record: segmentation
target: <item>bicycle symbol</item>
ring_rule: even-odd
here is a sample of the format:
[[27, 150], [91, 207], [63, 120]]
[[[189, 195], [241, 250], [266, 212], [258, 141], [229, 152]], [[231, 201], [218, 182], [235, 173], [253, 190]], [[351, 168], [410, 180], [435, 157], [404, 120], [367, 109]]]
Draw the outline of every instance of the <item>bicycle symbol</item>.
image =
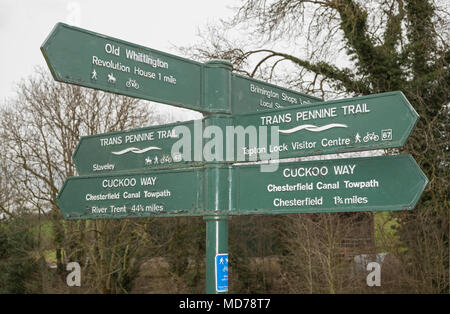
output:
[[139, 84], [136, 82], [137, 81], [130, 78], [126, 83], [126, 87], [132, 87], [136, 89], [139, 89]]
[[171, 157], [168, 155], [163, 155], [160, 160], [161, 165], [162, 164], [167, 163], [172, 163], [173, 161], [172, 157]]
[[366, 136], [363, 137], [363, 141], [366, 142], [371, 141], [375, 141], [375, 142], [379, 140], [379, 136], [376, 134], [374, 133], [376, 132], [370, 132], [372, 133], [367, 132]]

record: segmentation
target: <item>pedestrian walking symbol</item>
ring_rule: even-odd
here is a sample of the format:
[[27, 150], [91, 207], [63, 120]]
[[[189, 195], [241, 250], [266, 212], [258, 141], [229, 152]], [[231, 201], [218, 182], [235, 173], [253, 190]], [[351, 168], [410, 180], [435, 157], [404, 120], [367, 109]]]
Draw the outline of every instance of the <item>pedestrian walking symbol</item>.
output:
[[216, 257], [215, 267], [216, 281], [216, 291], [219, 292], [227, 292], [228, 290], [228, 254], [217, 254]]

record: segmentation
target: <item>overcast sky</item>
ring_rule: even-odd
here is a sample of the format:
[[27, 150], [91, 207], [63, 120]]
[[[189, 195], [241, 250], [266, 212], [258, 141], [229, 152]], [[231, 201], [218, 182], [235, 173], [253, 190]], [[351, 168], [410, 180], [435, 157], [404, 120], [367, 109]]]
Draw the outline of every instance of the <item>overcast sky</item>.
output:
[[209, 22], [213, 22], [219, 19], [231, 16], [233, 12], [230, 8], [239, 4], [240, 0], [150, 0], [49, 0], [0, 0], [0, 36], [1, 40], [0, 59], [0, 105], [4, 102], [6, 98], [14, 97], [15, 84], [32, 73], [35, 66], [47, 66], [39, 48], [56, 23], [62, 22], [77, 26], [106, 35], [162, 51], [179, 54], [173, 50], [173, 46], [186, 46], [192, 44], [196, 38], [197, 30]]

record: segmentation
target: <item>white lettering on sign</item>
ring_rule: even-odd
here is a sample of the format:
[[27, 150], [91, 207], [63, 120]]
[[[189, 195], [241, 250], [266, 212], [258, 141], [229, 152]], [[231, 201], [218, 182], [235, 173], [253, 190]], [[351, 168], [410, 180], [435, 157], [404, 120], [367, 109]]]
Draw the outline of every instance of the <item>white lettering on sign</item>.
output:
[[158, 58], [154, 58], [149, 55], [145, 53], [139, 52], [129, 49], [125, 49], [126, 51], [126, 58], [135, 61], [147, 64], [153, 67], [154, 68], [161, 68], [168, 69], [169, 67], [168, 63]]
[[[299, 111], [295, 113], [295, 121], [302, 121], [315, 120], [329, 118], [333, 118], [337, 117], [339, 112], [337, 107], [331, 107], [327, 108], [312, 109]], [[268, 125], [286, 123], [290, 123], [293, 119], [292, 118], [293, 113], [289, 112], [288, 113], [269, 115], [260, 117], [262, 125]], [[370, 111], [367, 104], [358, 104], [354, 105], [344, 105], [340, 107], [342, 109], [341, 114], [346, 115], [352, 115], [370, 113]], [[282, 93], [282, 100], [292, 103], [297, 103], [297, 99]], [[260, 100], [260, 105], [264, 107], [274, 108], [273, 102], [269, 102]], [[324, 142], [322, 146], [334, 146]]]
[[244, 156], [248, 155], [249, 156], [253, 156], [253, 155], [266, 153], [266, 148], [264, 147], [254, 147], [250, 148], [244, 147], [242, 148]]
[[88, 193], [85, 197], [86, 201], [90, 201], [107, 200], [116, 200], [120, 199], [120, 196], [118, 191], [117, 193], [113, 193], [101, 194], [93, 195]]
[[154, 177], [142, 177], [140, 181], [141, 181], [141, 186], [155, 185], [156, 179], [158, 178]]
[[364, 113], [369, 113], [370, 111], [368, 108], [367, 104], [358, 104], [354, 105], [345, 105], [340, 107], [344, 110], [344, 115]]
[[351, 197], [346, 197], [344, 198], [340, 196], [335, 196], [333, 197], [334, 203], [334, 205], [343, 205], [362, 204], [367, 204], [368, 202], [368, 197], [362, 197], [355, 195]]
[[282, 100], [288, 102], [292, 104], [298, 104], [297, 99], [297, 98], [290, 96], [286, 95], [288, 94], [282, 93]]
[[147, 206], [146, 207], [146, 211], [153, 212], [160, 212], [164, 210], [164, 206], [162, 205], [156, 204], [152, 204]]
[[274, 108], [281, 108], [284, 107], [279, 104], [279, 103], [271, 101], [266, 101], [262, 99], [260, 99], [260, 101], [259, 105], [262, 107], [273, 109]]
[[321, 141], [322, 148], [323, 147], [340, 146], [345, 145], [349, 145], [351, 142], [352, 141], [348, 138], [343, 138], [339, 137], [335, 139], [331, 139], [323, 138]]
[[125, 139], [125, 143], [130, 143], [146, 141], [150, 141], [154, 140], [154, 132], [146, 132], [148, 133], [131, 134], [126, 136]]
[[[287, 94], [284, 92], [281, 93], [281, 99], [279, 92], [276, 92], [271, 89], [267, 89], [251, 83], [249, 86], [251, 94], [252, 93], [261, 95], [269, 99], [280, 99], [285, 102], [292, 104], [299, 104], [299, 100], [295, 96], [291, 96]], [[258, 104], [262, 107], [273, 108], [280, 108], [282, 107], [279, 103], [271, 101], [266, 101], [262, 99], [260, 99], [260, 103]]]
[[107, 212], [107, 208], [103, 207], [98, 207], [94, 206], [92, 207], [91, 208], [91, 213], [96, 214], [101, 214], [99, 213], [103, 214]]
[[316, 186], [317, 190], [326, 190], [339, 189], [340, 187], [340, 183], [339, 181], [332, 183], [325, 183], [320, 181], [316, 183]]
[[[320, 193], [328, 191], [339, 193], [348, 190], [359, 190], [376, 189], [380, 187], [381, 183], [375, 178], [365, 178], [360, 181], [350, 180], [346, 177], [352, 176], [357, 174], [357, 164], [339, 164], [341, 165], [319, 166], [286, 167], [282, 171], [283, 178], [294, 178], [288, 180], [293, 181], [297, 178], [302, 178], [313, 177], [320, 179], [314, 182], [306, 182], [284, 183], [279, 185], [271, 183], [266, 185], [266, 191], [270, 193], [276, 193], [276, 198], [272, 198], [272, 204], [275, 208], [298, 207], [313, 207], [323, 205], [324, 200], [327, 201], [328, 196], [314, 196], [298, 198], [302, 193], [299, 194], [298, 191], [316, 191]], [[339, 206], [365, 204], [369, 204], [369, 197], [362, 195], [335, 195], [330, 196], [335, 206]], [[335, 176], [345, 176], [340, 180], [334, 179]], [[292, 196], [285, 196], [292, 192], [296, 194]], [[332, 179], [326, 179], [329, 175]]]
[[280, 186], [275, 185], [270, 183], [267, 187], [267, 191], [270, 192], [281, 192], [300, 191], [304, 191], [313, 190], [313, 183], [311, 182], [312, 183], [307, 183], [301, 184], [303, 183], [298, 183], [293, 185], [287, 184]]
[[[325, 166], [320, 167], [314, 166], [316, 167], [309, 167], [287, 168], [283, 169], [283, 176], [287, 178], [292, 177], [324, 176], [328, 175], [329, 169]], [[333, 166], [333, 168], [335, 175], [342, 175], [353, 174], [356, 167], [355, 163], [352, 165], [339, 165]]]
[[113, 205], [108, 206], [110, 207], [110, 213], [126, 213], [126, 205], [124, 205], [120, 207], [115, 206]]
[[270, 145], [269, 148], [269, 152], [271, 153], [275, 152], [279, 152], [288, 151], [288, 145], [284, 143], [281, 145]]
[[122, 64], [121, 62], [115, 62], [111, 60], [103, 60], [96, 56], [92, 56], [92, 64], [102, 67], [104, 67], [115, 70], [119, 70], [118, 71], [130, 73], [131, 71], [130, 67]]
[[140, 191], [138, 192], [133, 192], [135, 193], [128, 192], [124, 192], [122, 195], [123, 198], [126, 199], [139, 199], [141, 197], [141, 193]]
[[285, 168], [283, 171], [283, 176], [287, 178], [290, 177], [298, 177], [319, 176], [326, 176], [328, 173], [328, 169], [325, 165], [321, 167], [309, 167], [289, 168]]
[[303, 121], [319, 119], [337, 117], [336, 109], [338, 108], [334, 107], [331, 107], [329, 108], [324, 108], [301, 111], [300, 111], [296, 113], [296, 121], [303, 120]]
[[132, 187], [136, 185], [136, 179], [134, 178], [116, 178], [114, 179], [106, 179], [102, 181], [102, 187], [105, 188], [109, 188], [128, 187]]
[[272, 98], [276, 98], [278, 99], [280, 98], [278, 93], [274, 92], [273, 90], [269, 90], [258, 86], [253, 84], [250, 84], [250, 91], [253, 93], [259, 94], [264, 96], [270, 99]]
[[273, 205], [276, 207], [292, 207], [313, 206], [319, 206], [323, 204], [323, 197], [318, 198], [320, 197], [310, 198], [308, 197], [304, 199], [299, 199], [293, 198], [295, 199], [284, 200], [280, 198], [275, 198], [273, 201]]
[[376, 179], [372, 179], [369, 181], [365, 181], [353, 182], [346, 180], [344, 180], [345, 186], [347, 188], [360, 188], [358, 189], [372, 188], [379, 187], [379, 183]]
[[337, 165], [333, 167], [334, 169], [335, 174], [338, 175], [354, 174], [354, 172], [356, 165], [354, 164], [352, 165]]
[[[163, 80], [165, 82], [170, 83], [174, 85], [176, 84], [176, 78], [171, 75], [169, 76], [164, 75]], [[161, 80], [161, 75], [159, 72], [159, 80]]]
[[122, 137], [120, 136], [115, 136], [117, 137], [101, 138], [100, 139], [100, 145], [103, 146], [118, 145], [122, 144]]
[[137, 75], [151, 79], [156, 79], [156, 74], [155, 72], [147, 71], [144, 70], [139, 67], [135, 66], [134, 67], [134, 74]]
[[175, 129], [171, 129], [173, 130], [161, 130], [157, 131], [159, 140], [160, 139], [173, 138], [178, 138], [178, 136]]
[[284, 114], [279, 114], [268, 116], [264, 116], [260, 117], [262, 126], [263, 125], [268, 125], [284, 123], [288, 123], [292, 121], [291, 113], [286, 113]]
[[117, 56], [120, 56], [120, 47], [117, 46], [117, 47], [109, 43], [108, 42], [105, 46], [105, 52], [109, 54], [113, 54]]
[[171, 192], [170, 191], [166, 189], [167, 190], [159, 191], [144, 191], [144, 197], [147, 198], [156, 198], [165, 197], [169, 197], [171, 196]]
[[94, 171], [110, 170], [114, 170], [115, 166], [115, 164], [106, 163], [108, 164], [101, 165], [97, 164], [93, 164], [92, 167], [93, 171], [96, 172]]
[[144, 205], [140, 204], [134, 204], [136, 205], [132, 205], [130, 209], [132, 213], [147, 212], [161, 212], [164, 210], [164, 206], [159, 204]]
[[291, 142], [291, 146], [293, 150], [297, 150], [310, 149], [315, 148], [316, 144], [316, 142], [303, 141], [301, 142]]

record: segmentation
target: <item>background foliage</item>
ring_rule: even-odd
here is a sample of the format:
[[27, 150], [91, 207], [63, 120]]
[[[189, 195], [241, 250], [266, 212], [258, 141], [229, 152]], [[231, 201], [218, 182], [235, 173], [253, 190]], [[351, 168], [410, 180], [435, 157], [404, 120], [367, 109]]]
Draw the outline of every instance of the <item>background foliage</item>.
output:
[[[179, 48], [183, 54], [202, 61], [219, 58], [231, 61], [235, 71], [327, 99], [402, 90], [420, 116], [412, 135], [400, 152], [412, 154], [430, 181], [416, 208], [412, 211], [351, 214], [318, 214], [235, 217], [230, 222], [230, 293], [368, 293], [380, 292], [449, 293], [449, 129], [450, 35], [448, 2], [427, 0], [248, 0], [243, 1], [232, 20], [209, 26], [200, 33], [199, 41], [190, 47]], [[0, 293], [7, 293], [128, 293], [133, 292], [200, 293], [204, 292], [205, 224], [202, 218], [149, 219], [110, 221], [63, 221], [55, 201], [57, 193], [65, 178], [75, 173], [71, 157], [80, 136], [169, 122], [154, 115], [148, 103], [124, 97], [57, 83], [41, 68], [17, 87], [17, 96], [0, 114], [0, 211], [3, 218], [0, 222]], [[372, 257], [381, 252], [389, 252], [383, 263], [381, 287], [369, 288], [365, 282], [367, 272], [353, 262], [356, 255], [366, 254]], [[78, 261], [82, 269], [82, 287], [67, 287], [65, 264]], [[393, 149], [386, 154], [399, 153]]]

